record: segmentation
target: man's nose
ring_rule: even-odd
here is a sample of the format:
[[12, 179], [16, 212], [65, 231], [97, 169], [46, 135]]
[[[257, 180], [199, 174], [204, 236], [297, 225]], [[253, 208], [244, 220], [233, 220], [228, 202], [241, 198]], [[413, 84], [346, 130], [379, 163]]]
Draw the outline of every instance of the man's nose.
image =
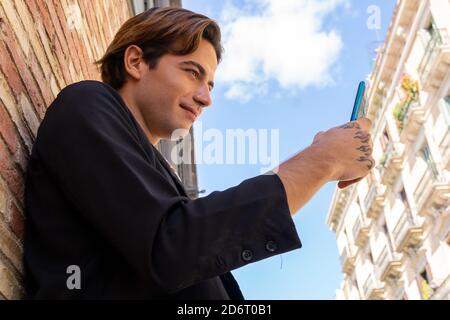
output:
[[209, 90], [208, 85], [203, 85], [195, 92], [194, 96], [194, 100], [202, 107], [206, 107], [211, 105], [212, 104], [212, 100], [210, 91]]

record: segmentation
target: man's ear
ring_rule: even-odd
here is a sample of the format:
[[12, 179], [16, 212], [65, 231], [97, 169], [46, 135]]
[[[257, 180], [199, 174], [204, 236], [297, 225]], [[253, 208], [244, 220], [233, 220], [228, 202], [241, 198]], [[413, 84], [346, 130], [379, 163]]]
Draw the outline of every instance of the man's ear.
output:
[[141, 78], [140, 63], [142, 62], [143, 54], [142, 49], [135, 45], [131, 45], [125, 50], [124, 57], [124, 67], [126, 74], [127, 75], [133, 79], [138, 80]]

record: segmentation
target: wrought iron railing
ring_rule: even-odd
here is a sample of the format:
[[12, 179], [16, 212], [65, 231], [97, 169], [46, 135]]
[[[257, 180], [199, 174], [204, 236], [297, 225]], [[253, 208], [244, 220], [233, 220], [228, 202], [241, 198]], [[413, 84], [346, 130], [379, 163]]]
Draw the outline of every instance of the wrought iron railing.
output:
[[447, 29], [440, 28], [442, 29], [433, 29], [433, 32], [431, 33], [431, 37], [426, 45], [424, 55], [419, 66], [419, 73], [422, 84], [428, 76], [431, 69], [431, 63], [437, 55], [437, 49], [442, 46], [446, 46], [450, 45], [450, 39], [448, 34]]

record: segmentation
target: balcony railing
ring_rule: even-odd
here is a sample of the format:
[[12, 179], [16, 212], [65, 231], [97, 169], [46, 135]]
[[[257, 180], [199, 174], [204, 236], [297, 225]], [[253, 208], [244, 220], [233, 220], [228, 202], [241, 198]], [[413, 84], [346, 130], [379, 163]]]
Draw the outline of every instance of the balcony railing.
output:
[[340, 258], [341, 261], [342, 271], [347, 274], [351, 274], [353, 271], [355, 267], [355, 256], [350, 250], [348, 247], [345, 247], [343, 252]]
[[366, 299], [368, 299], [372, 300], [377, 299], [383, 299], [384, 297], [384, 287], [376, 282], [372, 273], [370, 273], [365, 282], [363, 286], [364, 297], [365, 295]]
[[409, 247], [413, 247], [419, 244], [422, 240], [423, 230], [422, 226], [417, 225], [412, 219], [407, 208], [402, 213], [393, 231], [393, 235], [397, 251], [400, 252]]
[[386, 244], [376, 262], [378, 273], [379, 278], [381, 281], [385, 281], [389, 278], [394, 279], [398, 278], [401, 274], [401, 267], [402, 265], [401, 258], [398, 254], [391, 252], [390, 248]]
[[340, 221], [342, 214], [346, 209], [349, 203], [349, 199], [351, 195], [351, 191], [353, 190], [353, 186], [342, 189], [336, 189], [333, 197], [331, 209], [330, 213], [328, 218], [329, 222], [333, 228], [336, 228]]
[[[444, 117], [446, 125], [446, 130], [443, 130], [442, 134], [438, 137], [437, 136], [437, 141], [439, 146], [439, 150], [441, 154], [441, 156], [443, 160], [444, 161], [443, 166], [446, 170], [450, 171], [450, 114], [449, 117], [445, 116]], [[444, 104], [443, 109], [447, 108], [449, 107], [445, 105]]]
[[369, 190], [364, 200], [365, 207], [367, 211], [367, 217], [372, 219], [376, 219], [382, 210], [385, 204], [385, 197], [384, 192], [381, 187], [374, 183], [374, 184], [371, 185]]
[[422, 125], [425, 121], [425, 111], [423, 105], [419, 101], [415, 101], [410, 103], [406, 106], [405, 115], [402, 121], [403, 124], [402, 127], [403, 128], [400, 135], [400, 141], [403, 143], [410, 142], [414, 141], [418, 133], [422, 127]]
[[420, 181], [418, 185], [414, 194], [416, 201], [416, 207], [419, 214], [423, 216], [428, 213], [431, 206], [438, 207], [442, 207], [448, 205], [450, 198], [450, 182], [446, 179], [444, 175], [438, 173], [435, 164], [432, 164], [425, 172]]
[[387, 186], [392, 184], [395, 181], [403, 166], [404, 154], [404, 145], [400, 143], [391, 143], [387, 147], [385, 152], [378, 166], [380, 173], [381, 179], [381, 183]]
[[[447, 29], [434, 29], [430, 39], [426, 45], [424, 55], [422, 59], [418, 69], [421, 82], [424, 89], [427, 90], [432, 82], [433, 83], [432, 75], [433, 71], [438, 71], [441, 75], [445, 77], [445, 71], [444, 69], [447, 63], [449, 57], [450, 51], [450, 40]], [[433, 82], [438, 82], [441, 80], [440, 77]]]
[[364, 222], [360, 216], [358, 216], [352, 229], [353, 239], [354, 237], [355, 242], [359, 247], [363, 247], [366, 243], [368, 238], [369, 232], [369, 226], [365, 220]]

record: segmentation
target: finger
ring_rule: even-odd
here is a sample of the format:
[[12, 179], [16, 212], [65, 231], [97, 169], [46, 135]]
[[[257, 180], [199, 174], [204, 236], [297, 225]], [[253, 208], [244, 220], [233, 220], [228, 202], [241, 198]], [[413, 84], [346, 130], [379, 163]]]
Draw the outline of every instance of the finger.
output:
[[370, 119], [362, 117], [362, 118], [357, 119], [356, 122], [358, 122], [363, 130], [370, 131], [372, 126], [372, 123]]
[[313, 143], [317, 142], [324, 133], [325, 132], [321, 131], [319, 132], [315, 135], [313, 139]]
[[323, 132], [325, 131], [319, 131], [315, 136], [314, 138], [318, 138], [325, 133]]

